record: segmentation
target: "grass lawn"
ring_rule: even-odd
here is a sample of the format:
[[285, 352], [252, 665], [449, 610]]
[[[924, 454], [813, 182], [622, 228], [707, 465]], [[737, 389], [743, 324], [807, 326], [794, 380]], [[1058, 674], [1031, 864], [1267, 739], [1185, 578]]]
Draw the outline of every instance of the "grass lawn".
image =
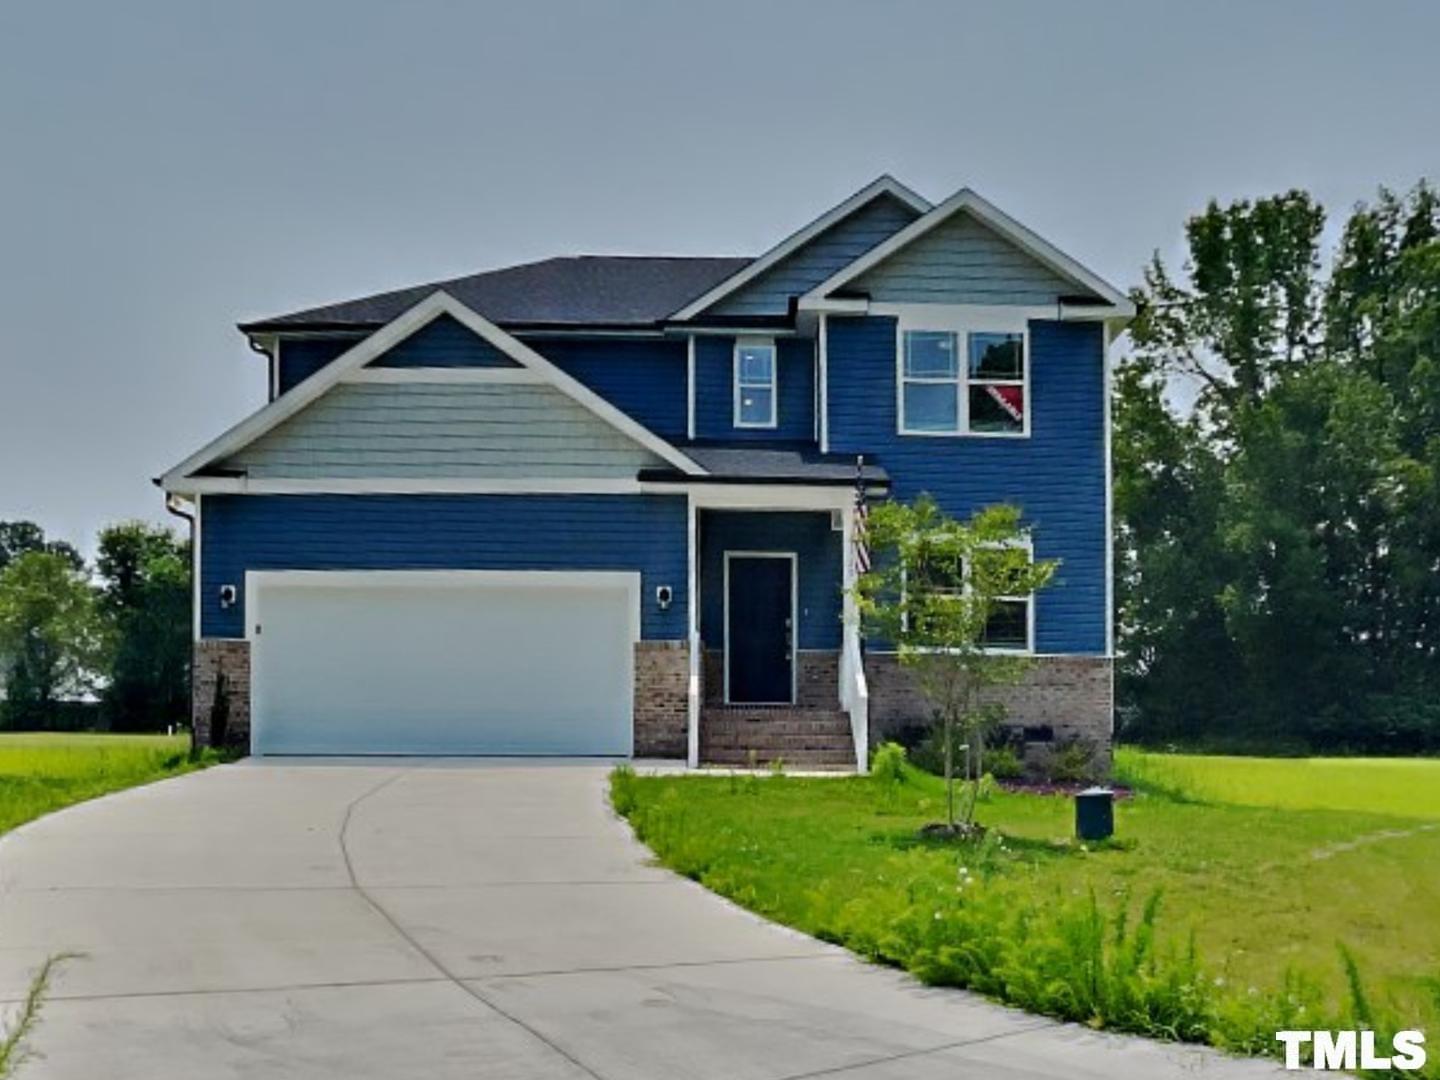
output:
[[54, 810], [107, 793], [190, 771], [210, 762], [209, 756], [196, 761], [190, 758], [188, 736], [33, 733], [0, 733], [0, 833]]
[[[1418, 1027], [1440, 1037], [1440, 845], [1440, 761], [1280, 760], [1184, 757], [1124, 751], [1118, 761], [1122, 776], [1142, 789], [1117, 807], [1117, 842], [1087, 849], [1072, 841], [1072, 803], [1061, 797], [996, 793], [977, 813], [992, 832], [980, 845], [920, 840], [917, 829], [943, 815], [943, 785], [908, 766], [898, 780], [616, 775], [615, 802], [663, 863], [762, 914], [941, 984], [968, 986], [1034, 1010], [1105, 1026], [1270, 1053], [1279, 1027], [1343, 1027], [1370, 1014], [1376, 1026]], [[1355, 959], [1362, 995], [1354, 995], [1339, 948], [1342, 943]], [[1159, 906], [1147, 920], [1144, 908], [1157, 895]]]

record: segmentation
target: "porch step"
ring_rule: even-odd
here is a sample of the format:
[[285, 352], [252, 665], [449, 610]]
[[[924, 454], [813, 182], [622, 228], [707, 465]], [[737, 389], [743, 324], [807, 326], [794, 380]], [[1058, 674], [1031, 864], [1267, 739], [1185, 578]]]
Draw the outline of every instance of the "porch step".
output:
[[799, 769], [843, 769], [855, 767], [854, 752], [849, 717], [839, 710], [792, 707], [761, 707], [729, 706], [703, 708], [700, 722], [701, 758], [703, 763], [741, 767], [753, 765], [767, 766], [779, 759], [784, 765]]

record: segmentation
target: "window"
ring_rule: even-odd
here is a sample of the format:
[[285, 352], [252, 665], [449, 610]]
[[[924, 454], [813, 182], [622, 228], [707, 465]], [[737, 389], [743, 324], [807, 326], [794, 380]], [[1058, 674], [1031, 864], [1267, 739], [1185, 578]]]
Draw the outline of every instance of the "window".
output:
[[[915, 329], [902, 331], [899, 431], [904, 434], [1018, 436], [1028, 434], [1026, 351], [1026, 332], [960, 331]], [[958, 352], [964, 347], [965, 361], [962, 368]]]
[[[1033, 596], [1003, 596], [993, 599], [981, 637], [981, 644], [988, 650], [1014, 652], [1028, 652], [1032, 650], [1031, 631]], [[921, 564], [907, 566], [904, 576], [907, 589], [919, 588], [937, 597], [960, 596], [970, 587], [971, 575], [964, 561], [953, 562], [923, 557]], [[974, 554], [977, 563], [987, 555], [993, 558], [1013, 558], [1022, 553], [1026, 563], [1034, 557], [1028, 544], [994, 548]]]
[[776, 428], [776, 349], [772, 340], [738, 340], [735, 347], [734, 360], [734, 426], [738, 428]]

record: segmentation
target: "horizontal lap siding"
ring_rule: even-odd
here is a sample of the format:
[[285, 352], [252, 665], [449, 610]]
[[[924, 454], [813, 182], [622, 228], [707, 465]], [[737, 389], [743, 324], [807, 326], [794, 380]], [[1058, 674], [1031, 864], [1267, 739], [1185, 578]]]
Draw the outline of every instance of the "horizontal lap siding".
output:
[[777, 338], [777, 426], [773, 428], [735, 428], [734, 423], [734, 383], [733, 362], [735, 338], [722, 336], [704, 336], [696, 338], [696, 438], [745, 442], [752, 441], [814, 441], [815, 358], [813, 342], [807, 339]]
[[1059, 297], [1083, 292], [1002, 237], [962, 211], [896, 252], [847, 286], [877, 302], [949, 303], [954, 304], [1054, 304]]
[[914, 220], [919, 214], [893, 196], [883, 195], [866, 204], [712, 307], [706, 313], [721, 316], [787, 315], [791, 298], [805, 293]]
[[370, 366], [388, 368], [437, 367], [445, 368], [512, 368], [520, 366], [517, 362], [449, 315], [443, 314], [377, 358]]
[[[324, 496], [205, 496], [202, 501], [201, 544], [203, 637], [245, 637], [243, 597], [246, 570], [492, 569], [497, 570], [639, 570], [642, 575], [642, 634], [645, 639], [684, 639], [687, 634], [687, 513], [683, 496], [480, 495]], [[219, 587], [231, 583], [240, 591], [241, 602], [226, 611], [219, 607]], [[656, 586], [670, 585], [674, 602], [662, 613], [654, 601]]]
[[656, 434], [668, 438], [684, 438], [687, 424], [687, 349], [684, 340], [657, 340], [597, 339], [562, 340], [536, 340], [529, 343], [548, 360]]
[[1031, 438], [1025, 439], [902, 437], [896, 434], [895, 350], [896, 326], [892, 318], [830, 318], [828, 407], [831, 450], [838, 453], [864, 453], [887, 469], [895, 497], [907, 501], [928, 491], [949, 514], [962, 517], [983, 506], [1001, 502], [1018, 503], [1032, 529], [1037, 557], [1062, 559], [1056, 581], [1039, 596], [1036, 650], [1049, 653], [1103, 653], [1105, 648], [1105, 489], [1102, 340], [1098, 324], [1031, 322]]
[[702, 511], [701, 518], [700, 584], [702, 637], [709, 648], [720, 648], [724, 640], [724, 551], [745, 550], [792, 552], [798, 554], [799, 649], [839, 649], [841, 636], [842, 536], [831, 528], [829, 513]]
[[660, 463], [660, 459], [554, 387], [525, 384], [358, 383], [338, 385], [289, 420], [227, 460], [226, 467], [245, 469], [251, 477], [607, 477], [633, 477], [638, 469]]
[[283, 394], [333, 361], [360, 341], [360, 337], [341, 338], [283, 338], [280, 342], [278, 391]]

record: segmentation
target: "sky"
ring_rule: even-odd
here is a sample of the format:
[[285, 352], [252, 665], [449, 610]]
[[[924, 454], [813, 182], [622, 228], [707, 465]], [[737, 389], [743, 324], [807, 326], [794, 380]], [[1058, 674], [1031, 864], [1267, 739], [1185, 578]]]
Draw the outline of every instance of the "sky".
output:
[[1305, 187], [1338, 215], [1383, 184], [1403, 190], [1425, 175], [1440, 180], [1439, 4], [1426, 2], [986, 3], [824, 0], [525, 3], [129, 0], [125, 3], [0, 2], [0, 520], [26, 517], [89, 551], [101, 525], [128, 517], [167, 521], [153, 478], [265, 401], [266, 367], [233, 326], [241, 320], [563, 253], [758, 254], [885, 171], [936, 201], [968, 185], [1117, 285], [1130, 287], [1153, 251], [1178, 260], [1184, 219], [1205, 204]]

